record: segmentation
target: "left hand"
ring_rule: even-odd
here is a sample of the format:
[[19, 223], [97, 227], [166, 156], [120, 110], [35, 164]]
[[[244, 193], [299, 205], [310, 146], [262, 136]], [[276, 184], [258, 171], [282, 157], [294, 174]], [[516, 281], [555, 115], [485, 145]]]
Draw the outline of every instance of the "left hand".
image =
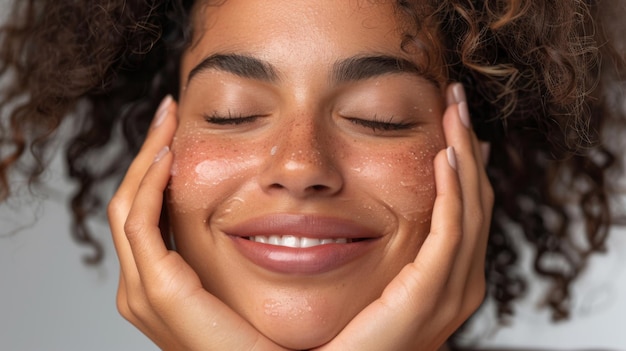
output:
[[433, 351], [439, 349], [456, 330], [482, 303], [485, 291], [484, 264], [494, 194], [486, 175], [480, 143], [469, 125], [469, 116], [461, 84], [454, 84], [448, 87], [448, 105], [443, 117], [444, 132], [447, 144], [452, 147], [439, 152], [435, 158], [435, 179], [437, 196], [434, 204], [430, 232], [414, 261], [406, 266], [387, 286], [381, 297], [362, 310], [335, 338], [325, 345], [316, 349], [320, 351], [352, 350], [365, 351], [389, 351], [408, 350]]

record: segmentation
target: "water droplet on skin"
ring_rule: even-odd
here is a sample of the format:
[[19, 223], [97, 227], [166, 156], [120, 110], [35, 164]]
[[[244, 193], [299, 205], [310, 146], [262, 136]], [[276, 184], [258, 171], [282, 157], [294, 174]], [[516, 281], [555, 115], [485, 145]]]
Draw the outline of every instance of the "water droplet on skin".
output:
[[280, 310], [282, 309], [282, 305], [279, 301], [272, 299], [270, 299], [264, 302], [264, 313], [267, 315], [275, 317], [279, 317], [280, 315]]
[[312, 311], [313, 310], [307, 299], [303, 297], [294, 297], [284, 301], [279, 301], [275, 299], [268, 299], [264, 301], [263, 308], [265, 314], [272, 317], [285, 318], [290, 320], [299, 319], [303, 319], [304, 315]]
[[270, 151], [270, 155], [273, 156], [276, 154], [277, 150], [277, 146], [273, 146]]

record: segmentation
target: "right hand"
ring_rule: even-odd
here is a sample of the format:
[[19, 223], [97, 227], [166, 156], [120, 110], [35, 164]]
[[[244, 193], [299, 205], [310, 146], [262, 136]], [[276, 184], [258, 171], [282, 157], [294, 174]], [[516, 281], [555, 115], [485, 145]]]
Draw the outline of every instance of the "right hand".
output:
[[140, 330], [163, 350], [284, 350], [261, 334], [250, 324], [222, 302], [204, 289], [197, 274], [178, 253], [167, 249], [162, 239], [159, 223], [164, 191], [168, 183], [173, 158], [168, 146], [171, 142], [176, 129], [176, 103], [167, 98], [157, 112], [155, 120], [139, 153], [132, 163], [123, 181], [108, 206], [108, 218], [121, 268], [117, 298], [117, 307], [121, 315]]

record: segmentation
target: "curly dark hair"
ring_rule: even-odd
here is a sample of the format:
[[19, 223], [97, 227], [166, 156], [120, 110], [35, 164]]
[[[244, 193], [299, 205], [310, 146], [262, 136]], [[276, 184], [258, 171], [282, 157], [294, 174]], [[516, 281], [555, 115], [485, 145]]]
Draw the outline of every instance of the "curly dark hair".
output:
[[[608, 229], [614, 218], [610, 196], [621, 168], [605, 130], [621, 124], [624, 112], [615, 107], [611, 91], [621, 86], [625, 76], [625, 65], [614, 44], [617, 21], [610, 20], [616, 11], [626, 14], [617, 1], [571, 0], [534, 1], [530, 0], [397, 0], [397, 9], [415, 24], [404, 33], [409, 41], [425, 26], [436, 34], [437, 55], [445, 64], [447, 79], [464, 83], [475, 129], [480, 138], [492, 143], [488, 171], [496, 196], [486, 264], [488, 294], [496, 300], [501, 319], [513, 314], [512, 302], [524, 294], [526, 282], [518, 267], [519, 243], [523, 236], [534, 252], [534, 272], [552, 283], [545, 299], [557, 320], [568, 316], [571, 286], [593, 253], [603, 251]], [[119, 179], [142, 144], [154, 110], [166, 93], [177, 97], [179, 60], [192, 35], [190, 16], [194, 2], [189, 0], [26, 1], [15, 1], [10, 20], [1, 30], [0, 74], [10, 77], [0, 96], [3, 112], [0, 134], [0, 201], [10, 197], [9, 171], [20, 170], [36, 184], [51, 155], [45, 151], [63, 121], [71, 119], [74, 133], [64, 151], [69, 177], [79, 185], [71, 200], [74, 239], [95, 249], [87, 261], [94, 264], [102, 258], [102, 247], [89, 230], [86, 220], [103, 209], [99, 184], [109, 179]], [[101, 152], [121, 143], [126, 147], [114, 148], [112, 157], [100, 158]], [[582, 239], [573, 221], [580, 217], [584, 224]]]

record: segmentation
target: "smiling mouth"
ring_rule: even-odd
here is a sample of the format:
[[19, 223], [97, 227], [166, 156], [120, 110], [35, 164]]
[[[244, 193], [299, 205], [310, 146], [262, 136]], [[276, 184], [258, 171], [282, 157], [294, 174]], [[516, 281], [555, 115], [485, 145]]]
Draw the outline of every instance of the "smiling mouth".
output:
[[312, 275], [321, 274], [339, 269], [358, 259], [362, 258], [380, 246], [376, 244], [383, 236], [380, 231], [368, 226], [364, 226], [351, 220], [333, 217], [305, 214], [278, 213], [261, 216], [241, 222], [232, 227], [223, 229], [223, 233], [231, 239], [235, 249], [244, 257], [256, 266], [275, 273], [293, 275]]
[[253, 236], [247, 237], [248, 240], [259, 243], [277, 246], [295, 248], [305, 248], [314, 247], [322, 245], [335, 244], [346, 244], [366, 240], [368, 240], [363, 238], [324, 238], [322, 239], [318, 238], [300, 237], [292, 235], [274, 235], [266, 236], [261, 235], [257, 236]]

